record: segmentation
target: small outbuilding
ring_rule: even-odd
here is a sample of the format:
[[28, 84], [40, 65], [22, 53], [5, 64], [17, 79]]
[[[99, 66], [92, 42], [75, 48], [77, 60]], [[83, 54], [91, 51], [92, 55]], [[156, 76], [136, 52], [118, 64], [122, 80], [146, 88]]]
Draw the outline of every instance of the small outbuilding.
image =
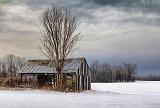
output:
[[[74, 58], [72, 59], [66, 59], [65, 61], [65, 65], [63, 71], [63, 73], [66, 79], [65, 84], [67, 88], [72, 89], [75, 91], [91, 90], [91, 74], [88, 63], [87, 62], [85, 58]], [[19, 73], [21, 77], [23, 82], [36, 81], [37, 83], [37, 85], [49, 85], [53, 87], [53, 89], [56, 85], [57, 73], [55, 69], [55, 68], [50, 66], [51, 62], [50, 60], [28, 60], [25, 65], [18, 73]]]

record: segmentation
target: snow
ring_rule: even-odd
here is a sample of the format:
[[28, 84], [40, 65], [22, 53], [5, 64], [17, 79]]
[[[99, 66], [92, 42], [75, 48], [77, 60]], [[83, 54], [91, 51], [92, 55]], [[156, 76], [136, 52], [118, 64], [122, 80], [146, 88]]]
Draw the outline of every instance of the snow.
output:
[[93, 83], [92, 86], [93, 91], [87, 91], [80, 93], [64, 93], [52, 91], [34, 90], [14, 91], [16, 90], [0, 90], [0, 107], [3, 108], [160, 108], [160, 82], [143, 82], [137, 81], [139, 82], [131, 83]]
[[135, 81], [137, 82], [121, 83], [93, 83], [92, 86], [92, 90], [103, 91], [107, 91], [116, 93], [129, 94], [160, 94], [160, 81]]

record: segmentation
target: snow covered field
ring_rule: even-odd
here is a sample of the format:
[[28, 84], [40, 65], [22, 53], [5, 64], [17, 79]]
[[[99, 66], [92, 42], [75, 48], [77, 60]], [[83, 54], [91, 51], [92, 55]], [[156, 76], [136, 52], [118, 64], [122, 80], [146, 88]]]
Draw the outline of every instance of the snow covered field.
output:
[[106, 91], [111, 92], [125, 94], [160, 94], [160, 81], [135, 81], [137, 82], [123, 83], [93, 83], [92, 86], [92, 90], [102, 91]]
[[0, 90], [0, 108], [160, 108], [160, 82], [139, 82], [133, 83], [93, 83], [92, 86], [93, 91], [89, 91], [81, 93], [63, 93], [51, 91], [51, 92], [47, 91], [35, 90], [17, 91], [5, 90]]

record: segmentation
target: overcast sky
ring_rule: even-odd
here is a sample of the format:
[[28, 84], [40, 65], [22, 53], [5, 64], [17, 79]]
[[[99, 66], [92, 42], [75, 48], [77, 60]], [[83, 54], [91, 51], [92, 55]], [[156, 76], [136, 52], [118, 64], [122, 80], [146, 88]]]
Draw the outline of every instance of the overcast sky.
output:
[[[152, 73], [160, 73], [160, 0], [61, 0], [61, 4], [72, 9], [73, 13], [77, 16], [79, 20], [78, 23], [82, 38], [78, 44], [79, 47], [72, 56], [76, 57], [86, 57], [89, 62], [97, 60], [114, 64], [118, 64], [124, 62], [136, 63], [138, 66], [139, 72]], [[48, 5], [54, 1], [51, 0], [0, 0], [0, 55], [1, 57], [7, 54], [12, 53], [20, 56], [24, 56], [30, 59], [40, 59], [44, 58], [39, 48], [40, 44], [39, 40], [41, 35], [39, 30], [40, 24], [40, 17], [43, 11]]]

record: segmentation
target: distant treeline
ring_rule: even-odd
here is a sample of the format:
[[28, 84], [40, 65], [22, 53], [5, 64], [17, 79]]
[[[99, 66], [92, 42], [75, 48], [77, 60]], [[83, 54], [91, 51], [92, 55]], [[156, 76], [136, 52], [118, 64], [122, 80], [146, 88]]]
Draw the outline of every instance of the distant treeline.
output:
[[151, 75], [151, 74], [147, 76], [138, 76], [137, 75], [136, 80], [149, 81], [160, 81], [160, 75]]
[[128, 63], [124, 63], [120, 65], [113, 65], [106, 63], [100, 63], [97, 61], [96, 61], [92, 63], [90, 67], [91, 71], [92, 82], [128, 82], [135, 81], [135, 77], [137, 70], [137, 65], [135, 64]]

